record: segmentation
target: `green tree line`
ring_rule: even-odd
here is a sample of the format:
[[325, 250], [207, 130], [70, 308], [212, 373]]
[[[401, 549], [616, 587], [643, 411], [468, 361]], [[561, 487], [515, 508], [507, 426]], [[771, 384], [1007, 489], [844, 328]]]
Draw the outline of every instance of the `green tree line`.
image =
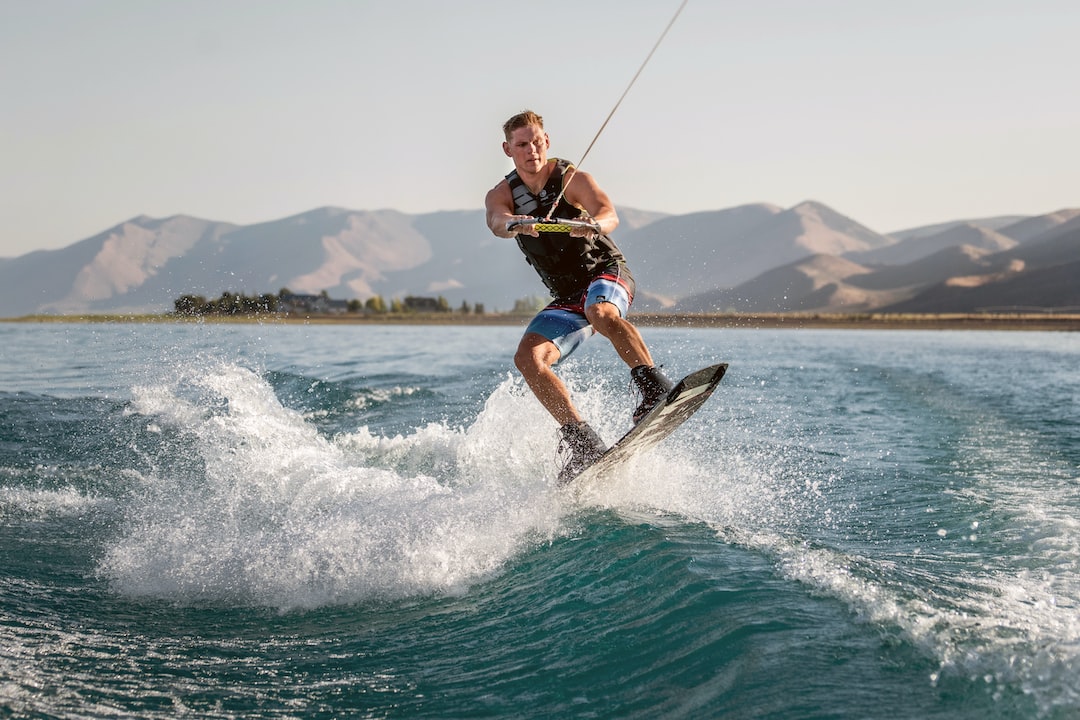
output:
[[[408, 296], [403, 299], [394, 298], [388, 303], [380, 296], [373, 296], [364, 301], [353, 299], [345, 303], [331, 300], [325, 290], [319, 296], [297, 295], [285, 288], [275, 294], [250, 295], [225, 291], [219, 298], [209, 299], [202, 295], [186, 294], [174, 300], [174, 314], [180, 316], [218, 316], [276, 314], [294, 312], [340, 312], [342, 307], [347, 313], [398, 314], [425, 312], [454, 312], [445, 297], [432, 298]], [[481, 302], [471, 306], [466, 300], [456, 311], [461, 314], [485, 314], [485, 307]], [[515, 303], [515, 312], [523, 301]]]

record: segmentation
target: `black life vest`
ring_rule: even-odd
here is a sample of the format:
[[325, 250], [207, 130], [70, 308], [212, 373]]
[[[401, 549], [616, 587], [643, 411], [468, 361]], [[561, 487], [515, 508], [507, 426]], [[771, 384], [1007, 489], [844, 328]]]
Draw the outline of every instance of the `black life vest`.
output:
[[[595, 277], [604, 274], [615, 274], [627, 283], [632, 295], [634, 285], [623, 255], [613, 241], [605, 234], [595, 238], [571, 237], [567, 233], [540, 232], [538, 237], [522, 234], [516, 235], [517, 245], [555, 298], [578, 300]], [[537, 195], [532, 193], [515, 170], [506, 176], [513, 196], [515, 214], [546, 218], [554, 202], [560, 195], [565, 172], [573, 165], [564, 159], [549, 159], [555, 164], [547, 182]], [[577, 219], [588, 215], [583, 210], [573, 205], [562, 196], [552, 218]]]

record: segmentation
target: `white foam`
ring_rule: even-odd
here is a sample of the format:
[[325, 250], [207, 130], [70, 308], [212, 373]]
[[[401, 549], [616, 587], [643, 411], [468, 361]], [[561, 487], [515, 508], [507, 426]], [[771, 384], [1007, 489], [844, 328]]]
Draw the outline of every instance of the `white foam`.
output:
[[[406, 436], [378, 437], [364, 428], [336, 438], [325, 438], [299, 414], [282, 406], [267, 383], [253, 371], [225, 363], [160, 385], [136, 388], [132, 409], [191, 436], [204, 468], [194, 477], [156, 477], [143, 501], [128, 511], [122, 535], [108, 548], [99, 568], [120, 594], [166, 598], [181, 602], [248, 603], [290, 608], [459, 591], [497, 571], [526, 546], [557, 533], [562, 510], [537, 460], [535, 423], [553, 435], [552, 424], [516, 380], [508, 379], [494, 394], [474, 425], [461, 431], [431, 424]], [[507, 433], [516, 424], [523, 432]]]
[[0, 487], [0, 518], [15, 514], [39, 518], [68, 517], [77, 517], [93, 511], [112, 508], [116, 505], [113, 500], [96, 495], [83, 492], [72, 486], [67, 486], [54, 489], [42, 489], [17, 487]]

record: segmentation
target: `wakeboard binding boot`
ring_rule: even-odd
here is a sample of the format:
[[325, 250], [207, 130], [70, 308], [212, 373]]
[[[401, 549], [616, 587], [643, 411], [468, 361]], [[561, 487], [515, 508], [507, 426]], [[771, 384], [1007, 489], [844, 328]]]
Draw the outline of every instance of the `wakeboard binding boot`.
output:
[[584, 470], [591, 465], [607, 451], [607, 447], [595, 431], [585, 422], [571, 423], [564, 424], [560, 429], [559, 457], [567, 457], [558, 476], [558, 484], [563, 485], [568, 483]]
[[631, 379], [642, 397], [641, 401], [633, 415], [633, 424], [637, 424], [659, 403], [666, 399], [675, 385], [663, 373], [659, 367], [653, 366], [641, 365], [631, 369]]

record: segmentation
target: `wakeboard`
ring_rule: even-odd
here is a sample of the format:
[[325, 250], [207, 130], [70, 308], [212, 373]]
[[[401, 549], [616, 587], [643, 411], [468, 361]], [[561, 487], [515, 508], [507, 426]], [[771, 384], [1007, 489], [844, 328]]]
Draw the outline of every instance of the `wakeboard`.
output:
[[607, 479], [619, 470], [630, 459], [650, 449], [667, 437], [698, 410], [712, 394], [722, 379], [727, 368], [727, 363], [721, 363], [697, 370], [676, 383], [664, 401], [659, 403], [628, 432], [593, 463], [566, 484], [577, 487], [594, 484]]

